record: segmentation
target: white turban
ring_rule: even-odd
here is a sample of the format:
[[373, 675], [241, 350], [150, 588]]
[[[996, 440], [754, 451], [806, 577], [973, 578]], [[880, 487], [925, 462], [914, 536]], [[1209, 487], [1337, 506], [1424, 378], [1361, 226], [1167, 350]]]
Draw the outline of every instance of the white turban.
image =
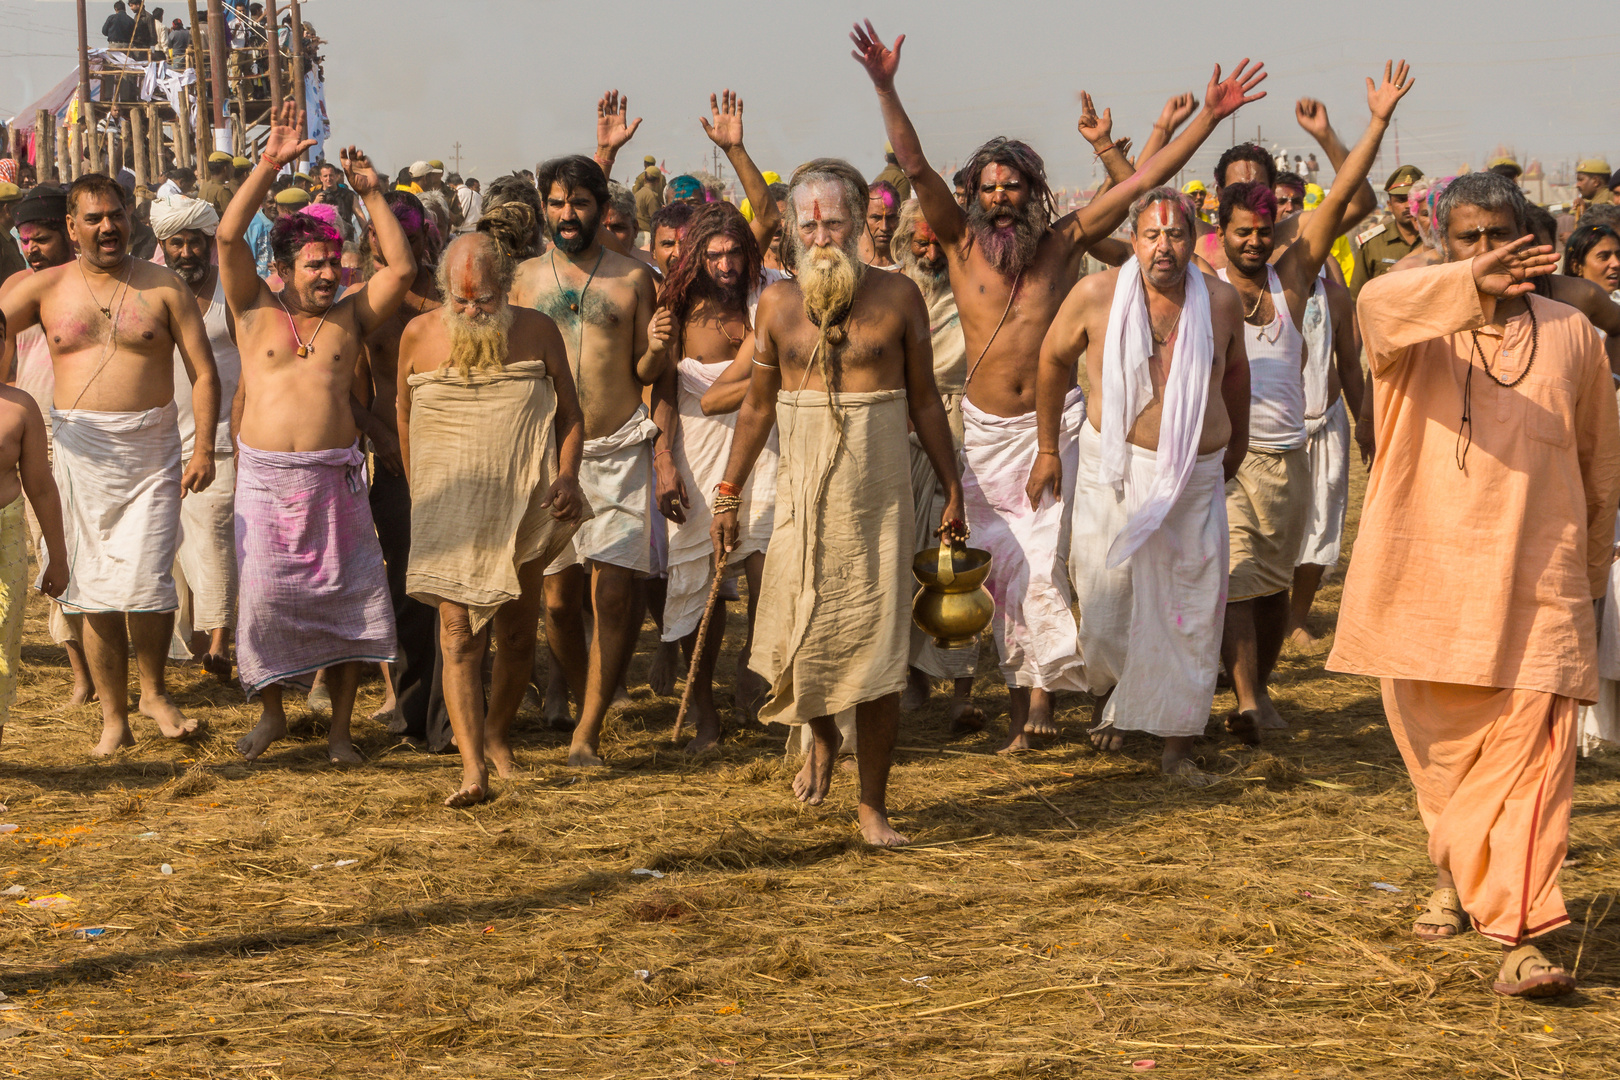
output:
[[215, 235], [219, 222], [219, 216], [214, 207], [208, 202], [175, 194], [152, 200], [150, 211], [150, 223], [159, 241], [167, 240], [183, 230], [200, 230], [210, 236]]

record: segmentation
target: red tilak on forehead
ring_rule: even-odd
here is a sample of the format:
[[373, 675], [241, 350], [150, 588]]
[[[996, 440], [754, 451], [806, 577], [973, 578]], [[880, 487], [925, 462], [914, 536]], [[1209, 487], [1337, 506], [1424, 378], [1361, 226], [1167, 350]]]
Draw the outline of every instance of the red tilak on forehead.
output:
[[819, 199], [813, 200], [813, 220], [818, 222], [822, 220], [822, 215], [819, 203]]

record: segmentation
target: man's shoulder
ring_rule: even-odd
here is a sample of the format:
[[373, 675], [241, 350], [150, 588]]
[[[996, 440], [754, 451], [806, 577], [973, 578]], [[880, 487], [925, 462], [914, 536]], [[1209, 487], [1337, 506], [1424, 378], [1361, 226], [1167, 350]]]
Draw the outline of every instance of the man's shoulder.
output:
[[1389, 233], [1394, 229], [1393, 223], [1375, 222], [1355, 235], [1356, 242], [1364, 247], [1379, 241], [1387, 242]]

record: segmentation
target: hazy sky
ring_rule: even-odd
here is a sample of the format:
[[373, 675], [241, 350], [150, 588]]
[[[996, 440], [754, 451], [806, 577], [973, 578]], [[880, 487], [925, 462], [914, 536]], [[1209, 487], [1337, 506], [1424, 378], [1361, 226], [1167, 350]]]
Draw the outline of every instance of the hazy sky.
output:
[[[603, 90], [618, 87], [645, 122], [625, 153], [622, 179], [650, 152], [676, 172], [707, 165], [711, 147], [696, 122], [711, 93], [729, 87], [744, 95], [747, 145], [762, 168], [783, 172], [814, 155], [846, 156], [870, 175], [881, 167], [882, 124], [870, 83], [851, 56], [847, 32], [856, 16], [870, 16], [885, 39], [908, 34], [897, 85], [936, 167], [957, 163], [991, 134], [1026, 138], [1045, 156], [1054, 186], [1086, 186], [1094, 176], [1093, 155], [1075, 130], [1080, 89], [1113, 109], [1116, 131], [1142, 140], [1167, 95], [1186, 90], [1202, 95], [1215, 61], [1227, 68], [1247, 55], [1267, 62], [1269, 96], [1236, 115], [1236, 136], [1304, 152], [1314, 148], [1293, 121], [1292, 103], [1303, 94], [1323, 99], [1344, 140], [1354, 143], [1367, 118], [1364, 83], [1392, 54], [1410, 61], [1418, 83], [1397, 112], [1399, 159], [1433, 171], [1483, 164], [1499, 143], [1548, 165], [1598, 153], [1620, 168], [1620, 30], [1612, 0], [1575, 0], [1543, 6], [1496, 0], [1431, 0], [1417, 5], [1159, 1], [1145, 17], [1143, 5], [1026, 0], [1011, 4], [824, 0], [787, 4], [629, 0], [600, 4], [546, 0], [307, 0], [303, 11], [324, 39], [329, 106], [337, 140], [358, 143], [390, 172], [420, 157], [453, 161], [459, 140], [463, 172], [487, 178], [559, 153], [592, 151], [595, 102]], [[0, 0], [0, 117], [12, 115], [73, 69], [76, 42], [72, 0]], [[1190, 169], [1207, 182], [1212, 161], [1232, 140], [1230, 122], [1196, 156]], [[1394, 133], [1387, 137], [1375, 179], [1397, 161]], [[109, 2], [89, 6], [92, 39], [112, 7]], [[171, 19], [186, 9], [184, 0], [159, 1]]]

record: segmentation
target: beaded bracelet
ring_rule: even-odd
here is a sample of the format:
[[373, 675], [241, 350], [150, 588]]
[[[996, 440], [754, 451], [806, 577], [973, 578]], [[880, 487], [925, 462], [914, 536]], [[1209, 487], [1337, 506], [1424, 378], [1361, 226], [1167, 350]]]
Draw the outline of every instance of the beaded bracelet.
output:
[[712, 500], [711, 509], [712, 514], [720, 514], [735, 511], [740, 508], [742, 500], [738, 495], [717, 494]]

